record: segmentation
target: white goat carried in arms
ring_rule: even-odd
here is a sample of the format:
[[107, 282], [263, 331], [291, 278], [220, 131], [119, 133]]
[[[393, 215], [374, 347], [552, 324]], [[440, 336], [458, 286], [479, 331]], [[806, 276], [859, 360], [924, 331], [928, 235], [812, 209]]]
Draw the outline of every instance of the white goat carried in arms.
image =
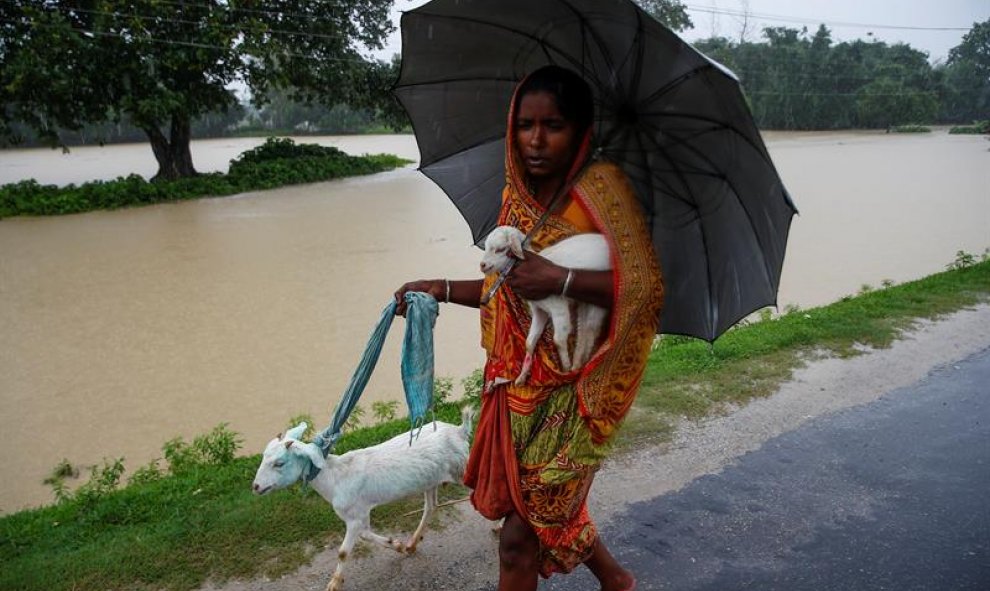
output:
[[[564, 371], [573, 371], [583, 366], [590, 358], [609, 312], [606, 308], [567, 298], [562, 295], [553, 295], [541, 300], [528, 301], [532, 319], [526, 342], [526, 356], [516, 384], [524, 384], [531, 371], [535, 347], [546, 326], [548, 319], [552, 321], [554, 340]], [[538, 254], [553, 263], [574, 270], [606, 271], [611, 269], [608, 245], [604, 236], [596, 233], [584, 233], [569, 237], [543, 249]], [[499, 226], [492, 231], [486, 239], [481, 271], [486, 274], [502, 271], [511, 262], [511, 258], [525, 259], [523, 244], [525, 237], [521, 231], [512, 226]], [[576, 307], [576, 339], [573, 359], [568, 350], [568, 340], [572, 331], [571, 306], [572, 301]]]
[[[321, 469], [309, 485], [330, 503], [346, 526], [346, 532], [338, 553], [338, 564], [327, 587], [328, 591], [339, 591], [343, 584], [343, 567], [359, 536], [400, 552], [413, 553], [426, 524], [437, 504], [437, 489], [442, 483], [462, 481], [468, 454], [473, 412], [470, 407], [464, 407], [461, 426], [436, 421], [425, 425], [410, 446], [410, 433], [406, 432], [378, 445], [348, 452], [340, 456], [330, 455], [325, 459], [318, 445], [299, 441], [308, 426], [303, 423], [268, 443], [253, 483], [254, 494], [262, 495], [291, 485], [308, 473], [311, 465]], [[425, 501], [422, 519], [409, 541], [405, 543], [375, 533], [370, 530], [370, 512], [373, 508], [417, 493], [424, 493]]]

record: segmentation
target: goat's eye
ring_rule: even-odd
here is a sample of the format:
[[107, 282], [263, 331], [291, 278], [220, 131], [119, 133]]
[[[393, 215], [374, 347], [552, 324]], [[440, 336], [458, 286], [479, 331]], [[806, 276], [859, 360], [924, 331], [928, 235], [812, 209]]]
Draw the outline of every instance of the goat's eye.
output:
[[284, 466], [285, 462], [281, 460], [279, 460], [272, 463], [273, 467], [278, 468], [280, 468]]

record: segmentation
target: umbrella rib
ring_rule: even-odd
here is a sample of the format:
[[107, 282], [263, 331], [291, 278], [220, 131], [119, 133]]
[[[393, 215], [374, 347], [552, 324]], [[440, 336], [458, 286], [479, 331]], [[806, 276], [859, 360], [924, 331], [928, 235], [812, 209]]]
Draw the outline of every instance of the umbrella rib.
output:
[[[408, 13], [409, 15], [416, 14], [419, 16], [428, 16], [435, 19], [465, 22], [476, 24], [495, 29], [503, 30], [534, 42], [547, 54], [547, 48], [551, 49], [558, 55], [566, 59], [565, 61], [574, 65], [579, 65], [578, 61], [572, 58], [563, 49], [521, 29], [505, 25], [477, 19], [453, 15], [429, 13], [429, 12]], [[559, 0], [562, 2], [575, 13], [580, 23], [584, 24], [586, 21], [580, 13], [576, 13], [575, 8], [563, 0]], [[605, 50], [601, 40], [596, 37], [599, 47]]]
[[[741, 138], [755, 150], [776, 172], [768, 153], [758, 144], [749, 137], [741, 130], [734, 126], [713, 118], [690, 113], [674, 112], [645, 112], [644, 115], [668, 118], [681, 118], [707, 122], [715, 125], [723, 129], [730, 131]], [[712, 128], [706, 131], [713, 131]]]
[[[745, 214], [750, 226], [752, 233], [756, 240], [761, 253], [765, 252], [765, 247], [762, 237], [757, 229], [756, 223], [740, 192], [734, 182], [727, 175], [723, 174], [719, 177], [728, 187]], [[768, 261], [766, 256], [761, 256], [762, 267], [764, 271], [764, 278], [767, 285], [772, 285], [771, 272], [768, 266]], [[685, 140], [679, 143], [684, 147], [707, 161], [711, 162], [704, 154], [695, 147], [690, 145]], [[659, 149], [659, 145], [651, 135], [648, 139], [652, 140]]]
[[505, 132], [483, 138], [468, 146], [457, 147], [455, 152], [446, 153], [439, 157], [424, 164], [421, 157], [420, 170], [427, 166], [431, 166], [442, 162], [447, 159], [455, 156], [458, 154], [478, 148], [493, 141], [504, 140], [505, 136]]
[[659, 88], [650, 95], [642, 100], [645, 103], [651, 103], [689, 79], [699, 75], [706, 70], [713, 70], [716, 68], [709, 63], [695, 68], [684, 73]]
[[511, 77], [504, 77], [490, 76], [486, 77], [472, 76], [468, 77], [436, 78], [432, 79], [427, 82], [419, 82], [400, 84], [396, 84], [392, 89], [395, 90], [410, 88], [421, 88], [430, 86], [436, 84], [438, 85], [443, 84], [461, 82], [500, 82], [517, 83], [518, 79]]

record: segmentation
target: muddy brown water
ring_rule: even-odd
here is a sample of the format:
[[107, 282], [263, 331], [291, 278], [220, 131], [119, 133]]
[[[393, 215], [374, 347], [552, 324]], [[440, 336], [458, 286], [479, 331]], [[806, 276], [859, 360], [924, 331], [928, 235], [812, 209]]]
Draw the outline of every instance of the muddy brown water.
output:
[[[63, 457], [82, 467], [121, 455], [130, 471], [160, 455], [161, 444], [176, 435], [189, 439], [224, 421], [244, 437], [244, 453], [256, 453], [294, 414], [311, 413], [322, 427], [355, 368], [371, 328], [396, 286], [418, 277], [475, 277], [479, 255], [458, 212], [431, 182], [411, 167], [383, 174], [214, 199], [50, 218], [14, 218], [0, 221], [0, 428], [6, 443], [0, 450], [0, 512], [48, 503], [53, 497], [41, 481]], [[961, 250], [980, 254], [990, 243], [990, 145], [983, 137], [949, 136], [942, 130], [926, 135], [889, 135], [873, 133], [766, 133], [769, 149], [802, 214], [793, 223], [779, 299], [780, 305], [816, 306], [887, 280], [901, 282], [939, 271]], [[47, 150], [0, 151], [0, 184], [33, 177], [44, 183], [65, 184], [132, 173], [154, 174], [155, 166], [147, 145], [76, 148], [69, 155]], [[437, 327], [437, 373], [458, 381], [482, 363], [476, 312], [443, 306]], [[403, 399], [398, 364], [402, 322], [397, 322], [362, 402], [369, 423], [371, 402]], [[306, 138], [357, 153], [391, 152], [414, 160], [419, 154], [410, 135]], [[261, 142], [257, 138], [196, 141], [193, 157], [200, 171], [224, 170], [229, 159]]]

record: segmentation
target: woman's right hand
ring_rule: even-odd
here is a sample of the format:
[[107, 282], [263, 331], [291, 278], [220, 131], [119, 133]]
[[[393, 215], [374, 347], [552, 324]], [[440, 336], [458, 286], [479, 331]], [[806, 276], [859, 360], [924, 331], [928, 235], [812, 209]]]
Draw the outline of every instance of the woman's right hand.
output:
[[406, 313], [407, 305], [404, 298], [405, 293], [410, 292], [426, 292], [439, 302], [443, 302], [446, 297], [446, 284], [444, 280], [440, 279], [433, 280], [420, 280], [409, 282], [401, 286], [394, 294], [395, 300], [397, 304], [395, 314], [401, 316], [405, 317]]

